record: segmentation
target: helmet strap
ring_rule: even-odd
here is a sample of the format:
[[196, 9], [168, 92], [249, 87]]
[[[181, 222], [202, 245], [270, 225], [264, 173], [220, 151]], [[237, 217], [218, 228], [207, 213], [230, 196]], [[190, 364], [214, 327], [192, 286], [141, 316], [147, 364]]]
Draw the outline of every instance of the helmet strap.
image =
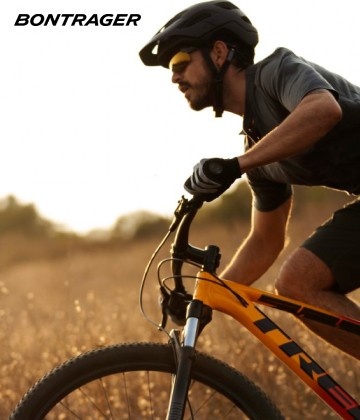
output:
[[235, 54], [235, 51], [232, 47], [229, 51], [225, 61], [221, 67], [219, 68], [216, 67], [210, 56], [210, 51], [206, 50], [204, 55], [206, 59], [210, 66], [210, 68], [214, 74], [214, 103], [213, 108], [215, 113], [215, 117], [221, 117], [224, 111], [223, 96], [223, 79], [226, 72], [230, 64], [233, 59]]

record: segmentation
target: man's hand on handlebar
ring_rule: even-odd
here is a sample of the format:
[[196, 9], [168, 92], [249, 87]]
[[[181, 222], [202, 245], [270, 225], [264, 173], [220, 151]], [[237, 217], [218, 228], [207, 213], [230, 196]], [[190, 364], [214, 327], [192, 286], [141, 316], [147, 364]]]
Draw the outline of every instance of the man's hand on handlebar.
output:
[[186, 181], [184, 185], [185, 190], [194, 196], [209, 202], [217, 198], [231, 186], [235, 180], [241, 177], [242, 173], [238, 159], [236, 157], [232, 159], [213, 158], [207, 159], [203, 159], [193, 168], [193, 173]]

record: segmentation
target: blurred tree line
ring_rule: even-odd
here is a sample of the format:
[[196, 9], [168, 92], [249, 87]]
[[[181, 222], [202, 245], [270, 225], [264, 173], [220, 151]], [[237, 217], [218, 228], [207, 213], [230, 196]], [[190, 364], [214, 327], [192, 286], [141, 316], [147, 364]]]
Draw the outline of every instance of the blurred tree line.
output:
[[[11, 232], [17, 232], [27, 236], [57, 239], [65, 237], [80, 238], [74, 233], [65, 231], [59, 226], [41, 216], [33, 204], [22, 204], [13, 196], [9, 196], [0, 200], [0, 235]], [[252, 197], [247, 183], [239, 182], [236, 187], [213, 202], [204, 204], [197, 219], [198, 224], [215, 223], [226, 224], [241, 220], [248, 222], [250, 218]], [[120, 216], [109, 230], [99, 235], [89, 235], [88, 239], [100, 238], [108, 240], [126, 240], [143, 238], [165, 233], [173, 217], [166, 217], [143, 210]], [[305, 207], [313, 206], [314, 212], [331, 202], [339, 207], [353, 199], [346, 194], [328, 189], [314, 187], [310, 188], [300, 187], [295, 187], [295, 205], [293, 211], [294, 217], [301, 214]]]
[[41, 217], [33, 204], [21, 204], [15, 197], [10, 195], [5, 198], [0, 200], [0, 233], [11, 232], [21, 232], [27, 235], [44, 236], [48, 236], [55, 229], [55, 225], [49, 221]]

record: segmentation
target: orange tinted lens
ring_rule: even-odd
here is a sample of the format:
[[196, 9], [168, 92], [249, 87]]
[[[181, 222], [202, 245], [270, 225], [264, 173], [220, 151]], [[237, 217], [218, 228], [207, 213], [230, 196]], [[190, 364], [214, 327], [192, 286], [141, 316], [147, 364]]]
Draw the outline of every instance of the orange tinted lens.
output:
[[[169, 68], [173, 71], [175, 70], [177, 66], [182, 65], [180, 66], [188, 64], [191, 60], [190, 54], [186, 52], [181, 51], [179, 52], [173, 56], [169, 63]], [[175, 69], [174, 67], [175, 65]]]

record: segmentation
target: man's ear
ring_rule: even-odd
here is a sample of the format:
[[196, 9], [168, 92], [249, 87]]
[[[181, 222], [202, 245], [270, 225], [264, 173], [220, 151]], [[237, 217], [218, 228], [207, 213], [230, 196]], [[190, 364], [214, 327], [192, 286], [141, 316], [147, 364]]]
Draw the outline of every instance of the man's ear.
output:
[[225, 42], [218, 40], [213, 45], [210, 55], [215, 65], [218, 69], [223, 65], [227, 57], [229, 50]]

